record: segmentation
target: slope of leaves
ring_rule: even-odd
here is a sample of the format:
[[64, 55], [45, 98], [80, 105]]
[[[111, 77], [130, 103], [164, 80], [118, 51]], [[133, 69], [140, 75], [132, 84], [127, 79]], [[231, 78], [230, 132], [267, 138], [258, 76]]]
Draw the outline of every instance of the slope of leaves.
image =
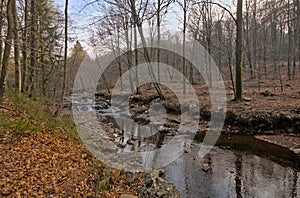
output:
[[69, 116], [63, 115], [58, 118], [51, 117], [51, 108], [46, 105], [42, 100], [34, 100], [18, 96], [13, 93], [8, 93], [0, 107], [0, 197], [4, 196], [11, 197], [117, 197], [124, 193], [137, 194], [136, 191], [142, 184], [142, 174], [132, 180], [128, 179], [127, 174], [118, 170], [114, 170], [104, 165], [91, 156], [89, 152], [79, 140], [78, 136], [74, 135], [77, 132]]
[[75, 193], [78, 195], [92, 195], [92, 187], [90, 185], [97, 175], [90, 170], [91, 163], [90, 161], [91, 157], [85, 152], [83, 146], [73, 141], [70, 137], [61, 135], [53, 135], [45, 133], [38, 133], [33, 134], [29, 134], [21, 139], [16, 141], [12, 140], [10, 135], [5, 135], [0, 145], [1, 153], [0, 152], [1, 157], [0, 162], [1, 166], [0, 181], [0, 193], [3, 195], [9, 195], [13, 194], [21, 196], [40, 196], [45, 195], [49, 196], [54, 195], [59, 195], [70, 196]]

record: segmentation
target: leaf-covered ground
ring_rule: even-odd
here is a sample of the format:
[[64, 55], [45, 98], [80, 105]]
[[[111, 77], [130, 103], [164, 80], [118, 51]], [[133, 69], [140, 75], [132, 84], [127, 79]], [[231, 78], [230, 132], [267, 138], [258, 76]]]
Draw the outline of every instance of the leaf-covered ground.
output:
[[137, 190], [143, 185], [143, 175], [129, 175], [119, 170], [110, 169], [92, 157], [87, 149], [85, 148], [76, 135], [76, 132], [70, 118], [63, 115], [57, 119], [51, 116], [51, 109], [44, 102], [17, 96], [10, 93], [5, 98], [0, 108], [0, 197], [107, 197], [118, 197], [123, 194], [128, 194], [137, 195]]
[[93, 188], [92, 184], [97, 177], [97, 172], [91, 170], [91, 158], [83, 146], [73, 140], [67, 135], [50, 134], [46, 132], [40, 132], [42, 133], [27, 134], [22, 137], [15, 137], [11, 134], [5, 134], [0, 145], [0, 162], [1, 166], [0, 181], [0, 191], [2, 195], [30, 196], [43, 196], [41, 195], [54, 196], [56, 195], [71, 196], [75, 194], [93, 196]]

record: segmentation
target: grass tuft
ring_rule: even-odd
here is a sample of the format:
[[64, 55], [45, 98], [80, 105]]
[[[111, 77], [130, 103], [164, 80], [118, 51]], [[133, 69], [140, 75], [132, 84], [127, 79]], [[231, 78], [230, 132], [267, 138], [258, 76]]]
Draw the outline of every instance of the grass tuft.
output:
[[8, 90], [5, 95], [2, 106], [6, 109], [0, 109], [0, 136], [3, 132], [26, 133], [30, 133], [41, 132], [46, 130], [50, 132], [61, 131], [69, 133], [73, 135], [77, 140], [79, 137], [75, 125], [73, 121], [70, 116], [66, 115], [62, 115], [58, 117], [54, 117], [50, 107], [44, 99], [40, 98], [29, 98], [25, 96], [17, 94], [16, 91]]

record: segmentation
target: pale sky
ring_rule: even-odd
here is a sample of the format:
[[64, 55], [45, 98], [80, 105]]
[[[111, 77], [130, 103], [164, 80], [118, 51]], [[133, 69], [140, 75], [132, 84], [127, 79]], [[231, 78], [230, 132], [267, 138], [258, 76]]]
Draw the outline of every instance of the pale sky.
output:
[[[70, 18], [69, 37], [75, 40], [69, 43], [70, 49], [75, 44], [76, 40], [80, 41], [87, 52], [92, 56], [92, 48], [88, 44], [88, 40], [90, 36], [90, 33], [87, 28], [93, 17], [101, 15], [101, 11], [97, 10], [97, 6], [98, 5], [94, 4], [87, 6], [88, 2], [92, 2], [92, 0], [69, 0], [69, 14]], [[173, 6], [169, 13], [168, 11], [167, 19], [165, 19], [166, 22], [164, 26], [163, 30], [175, 30], [180, 31], [180, 24], [178, 21], [182, 14], [180, 9]], [[62, 11], [64, 10], [65, 0], [54, 0], [54, 2]], [[234, 8], [235, 0], [220, 0], [219, 2], [229, 5]]]

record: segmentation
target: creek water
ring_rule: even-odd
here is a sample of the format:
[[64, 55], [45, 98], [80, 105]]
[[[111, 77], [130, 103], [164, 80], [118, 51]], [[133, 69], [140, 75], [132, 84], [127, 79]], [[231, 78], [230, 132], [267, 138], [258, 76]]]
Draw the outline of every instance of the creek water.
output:
[[[181, 197], [187, 198], [210, 197], [263, 197], [300, 197], [300, 157], [287, 149], [257, 139], [252, 136], [228, 135], [221, 136], [216, 144], [206, 156], [202, 158], [197, 155], [204, 135], [196, 135], [189, 152], [185, 153], [164, 168], [165, 172], [165, 179], [173, 183], [180, 192]], [[125, 143], [130, 137], [121, 138], [125, 145], [124, 148], [120, 148], [119, 152], [129, 152], [135, 150], [154, 149], [162, 147], [168, 140], [168, 135], [157, 135], [149, 140], [128, 145]], [[77, 106], [77, 111], [96, 111], [99, 117], [105, 118], [107, 124], [112, 124], [117, 128], [112, 112], [116, 112], [118, 109], [110, 110], [110, 107], [103, 103], [96, 105], [86, 103]], [[125, 135], [136, 131], [140, 133], [139, 128], [135, 128], [124, 121]], [[122, 116], [118, 116], [118, 122], [122, 121]], [[126, 131], [131, 131], [130, 133], [126, 133]]]
[[[180, 191], [181, 197], [259, 197], [263, 198], [268, 197], [300, 197], [300, 185], [299, 158], [287, 149], [282, 148], [256, 139], [252, 137], [244, 136], [222, 136], [219, 140], [216, 146], [211, 150], [209, 154], [202, 158], [197, 158], [197, 149], [193, 149], [190, 153], [183, 155], [165, 168], [166, 176], [167, 180], [175, 184], [176, 188]], [[203, 168], [204, 164], [208, 164], [209, 170], [204, 172]]]

